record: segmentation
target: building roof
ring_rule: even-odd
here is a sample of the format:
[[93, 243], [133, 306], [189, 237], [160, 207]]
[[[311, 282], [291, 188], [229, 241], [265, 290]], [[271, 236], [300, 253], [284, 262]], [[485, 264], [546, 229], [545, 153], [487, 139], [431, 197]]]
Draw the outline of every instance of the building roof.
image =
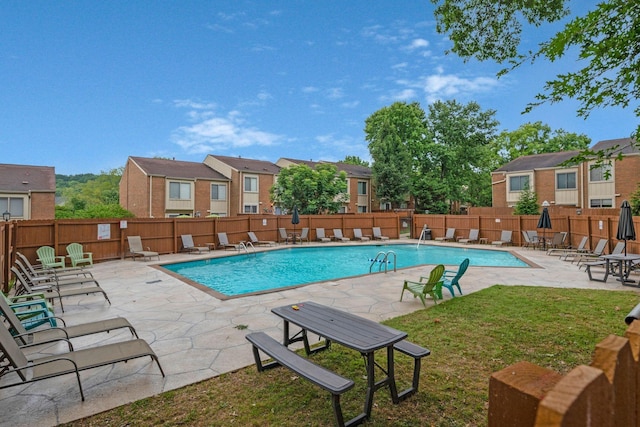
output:
[[220, 173], [214, 170], [204, 163], [180, 161], [169, 159], [134, 157], [129, 157], [129, 159], [139, 166], [147, 175], [157, 176], [186, 179], [198, 179], [209, 180], [228, 181], [229, 179]]
[[635, 139], [629, 138], [621, 138], [617, 139], [607, 140], [600, 141], [594, 145], [591, 149], [594, 151], [608, 150], [618, 146], [616, 150], [615, 149], [615, 154], [620, 153], [624, 155], [633, 154], [640, 154], [640, 151], [635, 143], [636, 143]]
[[280, 171], [280, 167], [275, 164], [268, 161], [250, 159], [239, 157], [235, 157], [214, 155], [210, 155], [210, 157], [214, 158], [241, 172], [246, 172], [277, 175]]
[[524, 156], [517, 158], [497, 169], [493, 172], [503, 172], [528, 171], [538, 169], [553, 168], [558, 166], [565, 161], [579, 154], [579, 151], [564, 151], [566, 152], [548, 153]]
[[55, 168], [47, 166], [13, 165], [15, 164], [0, 164], [0, 191], [5, 192], [10, 192], [25, 193], [30, 191], [34, 192], [56, 192], [55, 172]]
[[350, 177], [371, 178], [372, 176], [371, 168], [365, 166], [357, 165], [341, 162], [316, 161], [311, 161], [288, 158], [283, 158], [283, 159], [293, 163], [300, 164], [304, 164], [313, 169], [319, 164], [333, 164], [339, 171], [343, 171]]

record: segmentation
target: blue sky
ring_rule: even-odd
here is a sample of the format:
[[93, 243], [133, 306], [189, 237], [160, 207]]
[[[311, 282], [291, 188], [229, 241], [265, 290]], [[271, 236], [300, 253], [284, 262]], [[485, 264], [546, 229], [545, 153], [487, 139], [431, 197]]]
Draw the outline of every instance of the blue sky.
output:
[[[567, 102], [541, 107], [524, 116], [520, 113], [555, 73], [577, 67], [574, 59], [528, 65], [498, 80], [495, 75], [501, 66], [491, 63], [465, 62], [444, 52], [450, 45], [446, 38], [436, 33], [432, 6], [428, 0], [218, 1], [98, 1], [65, 2], [9, 0], [0, 3], [0, 141], [1, 163], [53, 166], [59, 174], [98, 173], [125, 165], [128, 156], [169, 157], [187, 161], [202, 161], [207, 154], [238, 156], [274, 161], [281, 157], [336, 161], [352, 154], [370, 160], [363, 129], [365, 119], [377, 110], [396, 101], [419, 102], [425, 110], [436, 100], [477, 101], [483, 109], [494, 109], [502, 130], [514, 130], [526, 122], [542, 121], [554, 128], [588, 135], [592, 141], [628, 137], [637, 124], [632, 110], [609, 109], [595, 111], [588, 120], [576, 117], [576, 103]], [[555, 27], [526, 34], [526, 41], [532, 45], [545, 39]], [[572, 1], [582, 15], [596, 1]]]

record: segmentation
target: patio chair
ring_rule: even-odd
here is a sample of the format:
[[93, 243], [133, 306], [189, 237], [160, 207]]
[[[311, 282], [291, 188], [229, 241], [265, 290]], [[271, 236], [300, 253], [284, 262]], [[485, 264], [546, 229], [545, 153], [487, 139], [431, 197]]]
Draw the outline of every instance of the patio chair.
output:
[[194, 243], [193, 238], [191, 234], [187, 234], [185, 235], [181, 235], [182, 245], [182, 250], [191, 253], [195, 253], [199, 254], [205, 252], [210, 252], [209, 246], [196, 246]]
[[[604, 253], [598, 256], [592, 256], [588, 254], [583, 255], [577, 264], [580, 270], [583, 265], [589, 263], [591, 267], [599, 265], [605, 265], [607, 261], [602, 258], [602, 256]], [[612, 251], [611, 251], [610, 255], [619, 255], [623, 253], [625, 244], [624, 241], [619, 241], [616, 245]]]
[[344, 237], [341, 229], [333, 229], [333, 234], [332, 238], [337, 241], [344, 242], [350, 241], [350, 239], [346, 237]]
[[84, 265], [93, 266], [92, 252], [84, 252], [83, 246], [78, 243], [71, 243], [66, 246], [67, 257], [68, 257], [71, 263], [72, 267], [76, 267], [80, 265]]
[[73, 275], [59, 275], [54, 271], [49, 274], [34, 275], [23, 265], [21, 261], [16, 259], [15, 265], [34, 288], [45, 287], [45, 288], [52, 285], [60, 286], [73, 285], [81, 285], [92, 284], [98, 286], [100, 285], [93, 276], [88, 276], [79, 274]]
[[455, 228], [448, 228], [444, 237], [437, 237], [433, 240], [443, 242], [447, 241], [451, 241], [455, 240]]
[[512, 243], [512, 230], [502, 230], [501, 233], [500, 239], [496, 241], [491, 241], [492, 245], [500, 246], [504, 245], [508, 245]]
[[[58, 327], [54, 324], [51, 328], [38, 330], [29, 332], [23, 325], [4, 298], [0, 298], [0, 310], [10, 327], [10, 331], [12, 335], [22, 348], [45, 344], [62, 340], [67, 340], [83, 336], [112, 331], [118, 329], [127, 328], [135, 338], [138, 338], [137, 333], [128, 320], [122, 317], [118, 317], [70, 326], [66, 326], [64, 320], [60, 318], [54, 319], [62, 322], [63, 327]], [[70, 344], [70, 351], [74, 347]]]
[[3, 368], [0, 372], [0, 377], [17, 374], [17, 380], [9, 383], [3, 382], [0, 389], [21, 385], [68, 374], [75, 374], [83, 402], [85, 398], [80, 378], [80, 371], [127, 361], [142, 357], [150, 357], [157, 365], [163, 377], [165, 375], [156, 355], [146, 341], [138, 339], [109, 344], [78, 350], [71, 351], [60, 354], [38, 358], [27, 356], [14, 340], [6, 327], [0, 325], [0, 348], [4, 359]]
[[381, 230], [380, 227], [372, 227], [373, 236], [375, 240], [381, 240], [381, 241], [385, 240], [389, 240], [389, 238], [388, 236], [384, 236], [381, 234]]
[[325, 236], [325, 232], [324, 228], [316, 228], [316, 234], [317, 240], [324, 243], [326, 242], [330, 242], [332, 240], [331, 239]]
[[[576, 254], [576, 256], [572, 257], [571, 263], [575, 262], [579, 265], [586, 260], [596, 258], [602, 255], [606, 248], [608, 241], [607, 239], [600, 239], [597, 244], [593, 251], [584, 252]], [[566, 256], [564, 260], [567, 260]]]
[[305, 240], [306, 240], [308, 244], [310, 242], [309, 237], [309, 228], [307, 227], [303, 227], [300, 236], [297, 238], [299, 239], [301, 243]]
[[293, 237], [291, 234], [287, 233], [286, 229], [284, 228], [279, 228], [279, 242], [283, 242], [286, 244], [290, 241], [292, 241]]
[[159, 252], [151, 251], [149, 247], [147, 247], [146, 250], [143, 248], [142, 241], [140, 236], [127, 236], [129, 247], [129, 253], [135, 262], [136, 257], [142, 257], [143, 260], [149, 260], [153, 257], [157, 257], [160, 261]]
[[[8, 297], [1, 292], [0, 300], [11, 310], [18, 321], [25, 330], [29, 330], [47, 323], [53, 327], [57, 326], [57, 319], [54, 313], [53, 308], [45, 298], [44, 294], [40, 293], [24, 295], [19, 297]], [[4, 312], [4, 307], [0, 311]]]
[[530, 247], [535, 249], [541, 246], [542, 242], [539, 237], [538, 234], [537, 230], [528, 230], [526, 232], [529, 237]]
[[61, 309], [64, 313], [64, 308], [62, 300], [63, 297], [86, 295], [97, 293], [102, 293], [107, 302], [111, 305], [111, 303], [105, 291], [99, 286], [82, 286], [62, 289], [54, 282], [43, 283], [36, 287], [32, 287], [31, 283], [27, 279], [16, 267], [12, 266], [11, 269], [16, 279], [15, 289], [16, 295], [31, 294], [37, 291], [45, 291], [46, 298], [52, 301], [55, 297], [60, 301]]
[[459, 239], [458, 242], [467, 244], [477, 242], [479, 238], [479, 229], [471, 229], [469, 233], [469, 237], [467, 238]]
[[56, 256], [54, 247], [47, 246], [40, 246], [36, 251], [39, 260], [44, 267], [49, 268], [66, 268], [65, 257], [63, 256]]
[[367, 236], [363, 236], [362, 232], [360, 228], [354, 228], [353, 231], [355, 240], [365, 241], [369, 241], [371, 237]]
[[259, 240], [254, 232], [248, 232], [249, 240], [255, 247], [256, 245], [263, 246], [275, 246], [277, 242], [271, 241], [263, 241]]
[[[468, 267], [470, 262], [469, 258], [465, 258], [462, 262], [457, 270], [446, 270], [443, 274], [443, 281], [442, 286], [448, 289], [453, 297], [455, 297], [454, 288], [455, 286], [458, 290], [461, 296], [462, 294], [461, 288], [458, 280], [464, 275]], [[443, 299], [442, 298], [442, 294], [440, 292], [439, 298]]]
[[229, 249], [234, 249], [239, 251], [240, 249], [240, 245], [238, 244], [233, 244], [229, 242], [226, 232], [219, 232], [217, 233], [219, 242], [218, 248]]
[[[413, 294], [414, 298], [418, 297], [426, 308], [426, 301], [425, 299], [428, 294], [431, 297], [436, 305], [438, 298], [441, 298], [442, 277], [445, 269], [444, 265], [440, 264], [433, 268], [428, 278], [426, 277], [420, 277], [419, 281], [417, 282], [406, 280], [404, 282], [400, 300], [401, 302], [405, 290]], [[424, 283], [423, 279], [428, 279]]]

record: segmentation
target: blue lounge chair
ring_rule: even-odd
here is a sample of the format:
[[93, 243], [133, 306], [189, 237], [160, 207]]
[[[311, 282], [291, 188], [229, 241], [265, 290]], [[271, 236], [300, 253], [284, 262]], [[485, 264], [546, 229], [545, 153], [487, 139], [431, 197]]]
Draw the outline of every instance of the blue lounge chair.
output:
[[[460, 288], [459, 279], [463, 276], [467, 269], [470, 261], [469, 258], [465, 258], [462, 262], [457, 270], [445, 270], [443, 275], [444, 279], [442, 286], [448, 289], [453, 297], [455, 297], [454, 288], [455, 287], [457, 288], [460, 295], [462, 295], [461, 286]], [[439, 297], [442, 298], [441, 292]]]

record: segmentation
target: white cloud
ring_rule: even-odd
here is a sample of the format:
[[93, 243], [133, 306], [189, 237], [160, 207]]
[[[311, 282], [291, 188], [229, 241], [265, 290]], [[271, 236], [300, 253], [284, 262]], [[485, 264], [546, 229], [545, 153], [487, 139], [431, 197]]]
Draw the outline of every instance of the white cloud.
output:
[[427, 48], [429, 46], [429, 42], [427, 40], [420, 38], [416, 39], [414, 39], [411, 43], [407, 48], [407, 49], [411, 50]]
[[330, 99], [338, 99], [343, 97], [344, 96], [343, 89], [341, 88], [331, 88], [327, 90], [327, 97]]
[[414, 98], [418, 90], [424, 93], [427, 102], [432, 103], [438, 100], [447, 99], [454, 97], [469, 97], [475, 94], [489, 91], [500, 85], [496, 78], [479, 76], [479, 77], [466, 78], [453, 74], [444, 74], [443, 69], [439, 67], [436, 74], [421, 77], [413, 81], [405, 79], [395, 81], [398, 85], [404, 88], [390, 97], [391, 99], [403, 100]]
[[316, 87], [312, 86], [305, 86], [307, 87], [303, 87], [302, 90], [303, 93], [312, 93], [317, 92], [320, 90]]
[[[247, 124], [242, 114], [238, 110], [231, 111], [224, 117], [217, 115], [212, 111], [204, 112], [191, 110], [186, 114], [194, 123], [174, 130], [171, 137], [172, 141], [189, 154], [199, 154], [224, 151], [234, 148], [243, 148], [253, 146], [270, 146], [278, 144], [283, 138], [282, 136], [260, 130]], [[182, 102], [180, 106], [190, 106], [189, 102]]]
[[360, 101], [359, 101], [355, 100], [357, 101], [345, 102], [340, 105], [344, 108], [356, 108], [360, 103]]

